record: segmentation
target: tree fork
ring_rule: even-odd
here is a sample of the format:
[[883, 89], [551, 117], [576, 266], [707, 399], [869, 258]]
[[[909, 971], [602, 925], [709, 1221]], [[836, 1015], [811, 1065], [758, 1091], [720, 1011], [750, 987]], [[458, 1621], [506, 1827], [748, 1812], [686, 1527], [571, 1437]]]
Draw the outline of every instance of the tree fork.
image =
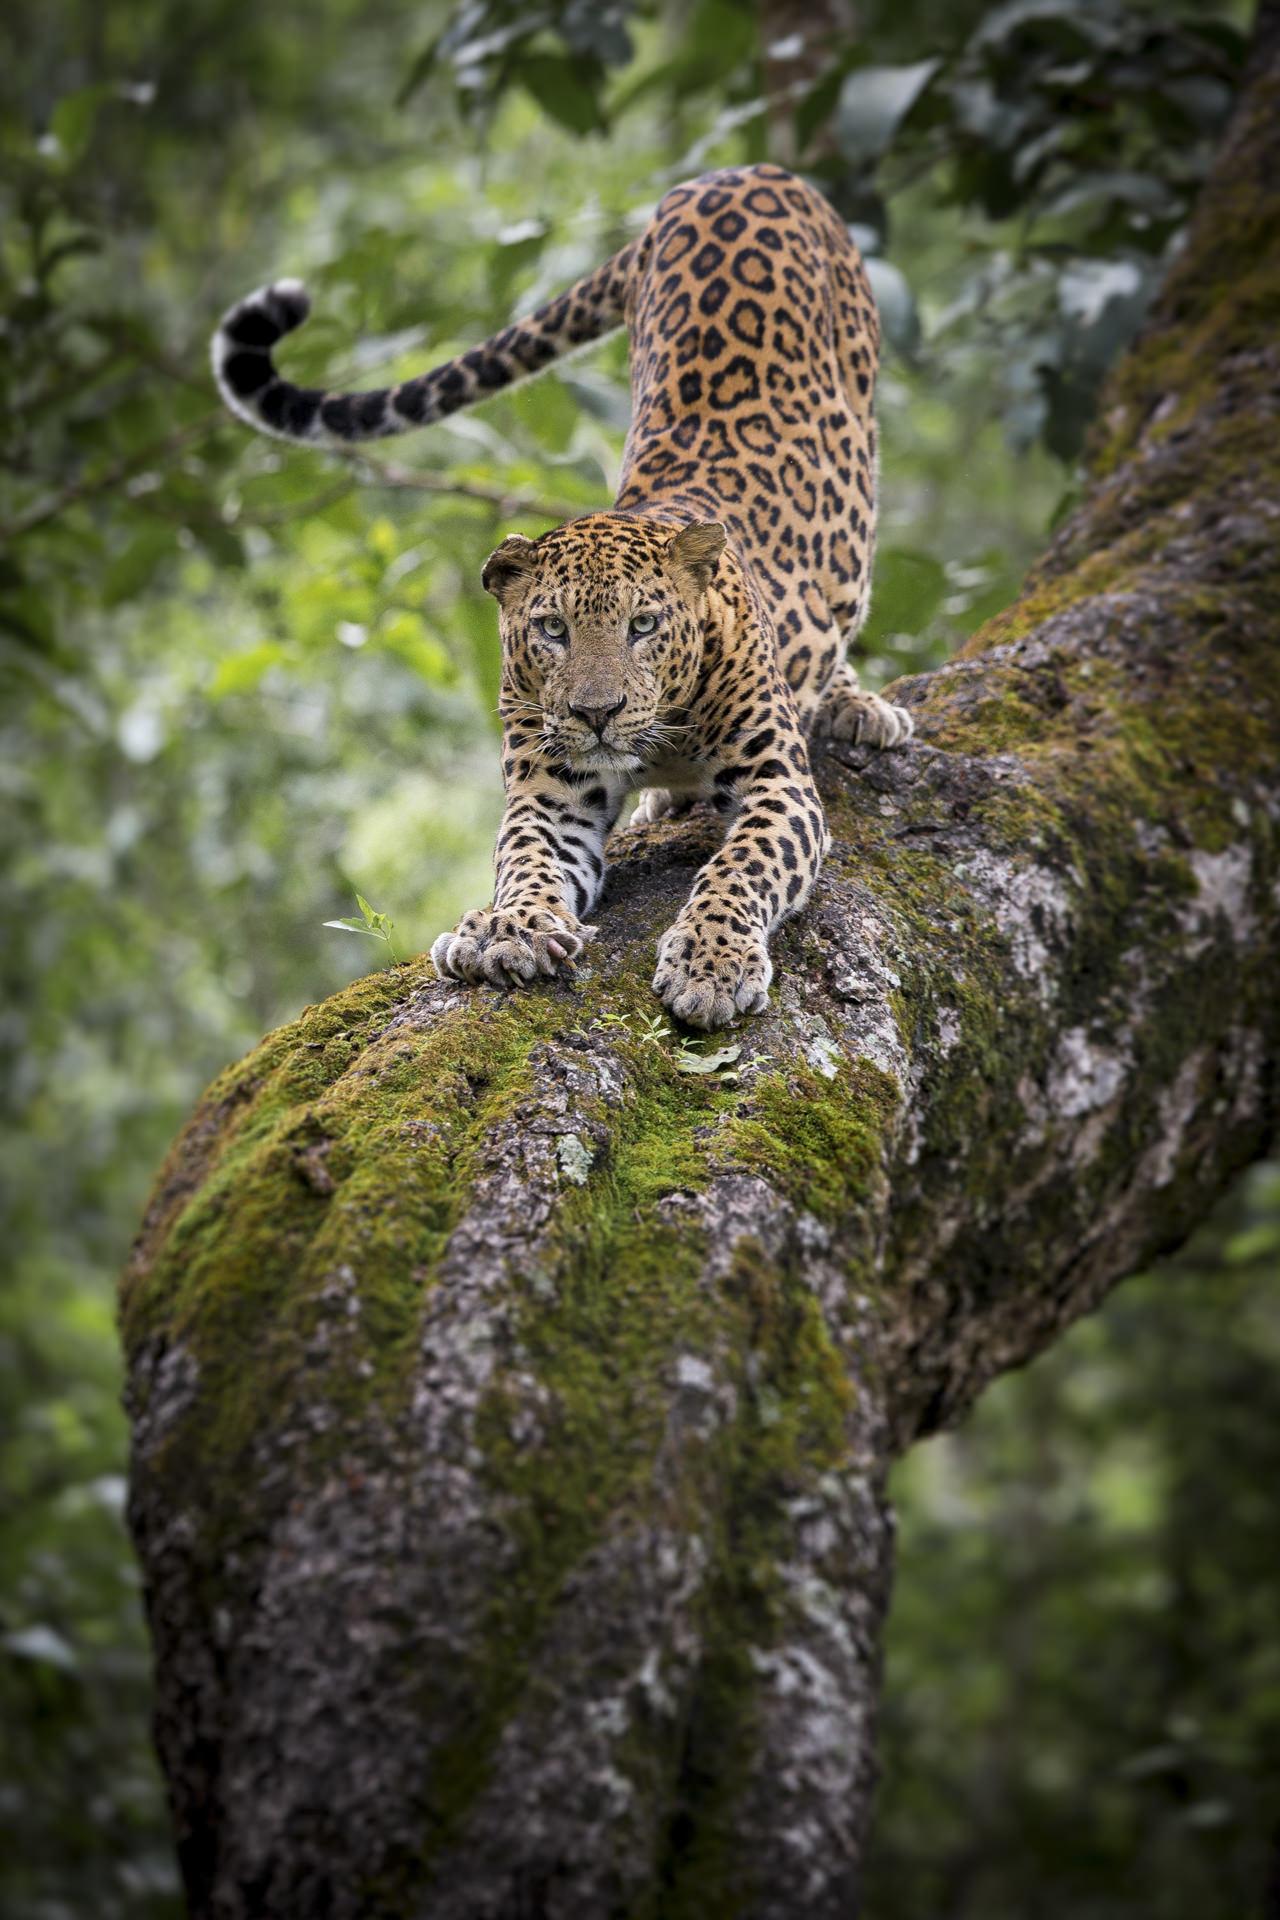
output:
[[835, 844], [810, 910], [779, 939], [774, 1006], [740, 1031], [737, 1071], [682, 1072], [673, 1042], [649, 1031], [651, 951], [714, 837], [705, 820], [620, 835], [597, 943], [575, 981], [514, 997], [442, 987], [423, 960], [364, 979], [269, 1038], [212, 1086], [163, 1168], [121, 1290], [133, 1432], [131, 1508], [158, 1661], [157, 1738], [171, 1793], [191, 1914], [226, 1920], [500, 1920], [705, 1915], [822, 1920], [853, 1913], [873, 1777], [878, 1644], [891, 1560], [884, 1478], [896, 1452], [963, 1412], [992, 1376], [1031, 1357], [1121, 1278], [1182, 1239], [1274, 1131], [1277, 1107], [1280, 754], [1280, 8], [1266, 6], [1237, 117], [1151, 322], [1103, 397], [1085, 497], [1018, 599], [943, 669], [898, 685], [919, 732], [906, 753], [828, 752], [820, 768]]

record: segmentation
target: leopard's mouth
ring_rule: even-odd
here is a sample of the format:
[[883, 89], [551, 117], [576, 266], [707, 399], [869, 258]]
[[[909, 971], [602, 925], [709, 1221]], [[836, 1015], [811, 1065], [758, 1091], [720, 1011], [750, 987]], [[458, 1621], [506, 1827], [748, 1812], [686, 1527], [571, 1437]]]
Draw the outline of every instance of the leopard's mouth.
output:
[[638, 770], [643, 763], [640, 757], [632, 750], [620, 745], [616, 746], [605, 741], [589, 748], [575, 749], [570, 754], [571, 765], [578, 771], [595, 772], [628, 773]]
[[645, 735], [614, 738], [608, 730], [603, 738], [575, 727], [572, 732], [557, 728], [550, 743], [553, 755], [575, 773], [629, 775], [647, 765], [652, 755], [645, 750], [648, 743]]

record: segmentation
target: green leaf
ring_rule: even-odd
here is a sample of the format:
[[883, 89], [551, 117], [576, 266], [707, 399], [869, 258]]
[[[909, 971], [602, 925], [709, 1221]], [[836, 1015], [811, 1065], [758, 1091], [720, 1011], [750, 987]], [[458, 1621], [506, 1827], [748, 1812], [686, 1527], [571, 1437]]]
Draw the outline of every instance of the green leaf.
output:
[[327, 920], [322, 923], [324, 927], [367, 935], [376, 939], [383, 936], [353, 917]]
[[574, 53], [593, 58], [606, 66], [623, 66], [632, 58], [634, 49], [629, 35], [617, 16], [619, 8], [588, 4], [566, 7], [559, 23], [559, 30]]
[[899, 352], [909, 358], [919, 345], [921, 331], [918, 311], [915, 300], [905, 276], [897, 267], [876, 255], [867, 256], [864, 263], [887, 340]]
[[1118, 39], [1124, 24], [1117, 8], [1111, 10], [1080, 0], [1008, 0], [1007, 4], [995, 8], [982, 19], [970, 42], [973, 49], [1010, 52], [1010, 44], [1025, 27], [1042, 27], [1056, 34], [1066, 31], [1077, 39], [1103, 44]]
[[367, 900], [357, 891], [355, 896], [366, 925], [373, 926], [380, 917]]
[[1023, 141], [1030, 115], [1025, 107], [1018, 107], [998, 94], [988, 77], [975, 79], [956, 79], [947, 90], [954, 121], [965, 134], [987, 146], [1005, 149]]
[[876, 557], [871, 613], [865, 631], [869, 648], [886, 635], [896, 632], [918, 633], [927, 625], [937, 611], [947, 592], [947, 577], [943, 566], [933, 555], [902, 547], [886, 547]]
[[54, 1629], [44, 1624], [38, 1624], [4, 1634], [1, 1644], [13, 1655], [43, 1664], [56, 1666], [67, 1671], [73, 1671], [79, 1663], [76, 1651], [64, 1637]]
[[438, 33], [422, 49], [414, 59], [407, 75], [395, 97], [395, 105], [402, 108], [430, 76], [435, 67], [442, 36]]
[[215, 700], [234, 694], [250, 693], [256, 690], [269, 669], [286, 659], [285, 650], [279, 643], [265, 642], [256, 646], [231, 654], [219, 662], [209, 686], [210, 697]]
[[95, 254], [103, 251], [104, 241], [100, 236], [86, 231], [66, 237], [52, 247], [42, 256], [41, 269], [46, 281], [56, 268], [67, 260], [78, 256]]
[[1260, 1221], [1232, 1236], [1225, 1245], [1224, 1256], [1231, 1265], [1241, 1265], [1270, 1256], [1280, 1257], [1280, 1220]]
[[49, 129], [67, 163], [73, 165], [82, 157], [92, 136], [98, 113], [110, 89], [101, 85], [91, 85], [63, 97], [54, 108], [50, 117]]
[[834, 129], [842, 154], [856, 166], [864, 166], [878, 159], [941, 65], [940, 59], [936, 57], [901, 67], [864, 67], [851, 72], [843, 83], [835, 117]]
[[1085, 172], [1079, 174], [1041, 206], [1040, 211], [1044, 218], [1062, 217], [1081, 208], [1117, 203], [1153, 216], [1165, 215], [1176, 209], [1177, 201], [1166, 184], [1148, 174], [1118, 170], [1106, 172]]
[[190, 530], [198, 542], [221, 568], [236, 570], [245, 565], [245, 554], [242, 541], [232, 530], [215, 521], [193, 516], [193, 523]]
[[585, 75], [589, 70], [584, 63], [566, 57], [542, 54], [522, 57], [516, 70], [521, 82], [548, 116], [572, 133], [581, 136], [606, 130], [606, 122], [597, 93]]

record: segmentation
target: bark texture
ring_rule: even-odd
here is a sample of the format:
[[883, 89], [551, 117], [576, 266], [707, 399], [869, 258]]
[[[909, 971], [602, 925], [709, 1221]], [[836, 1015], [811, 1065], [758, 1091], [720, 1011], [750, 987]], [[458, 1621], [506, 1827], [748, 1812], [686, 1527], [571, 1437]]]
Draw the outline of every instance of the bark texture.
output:
[[192, 1914], [226, 1920], [661, 1920], [851, 1916], [871, 1790], [877, 1661], [893, 1534], [883, 1483], [893, 1453], [964, 1411], [991, 1376], [1028, 1358], [1141, 1262], [1178, 1242], [1272, 1134], [1277, 1110], [1280, 767], [1280, 54], [1272, 16], [1237, 122], [1157, 312], [1106, 398], [1086, 498], [1017, 602], [943, 670], [899, 685], [920, 737], [899, 755], [829, 754], [821, 773], [836, 843], [811, 910], [779, 940], [773, 1009], [743, 1029], [737, 1074], [682, 1072], [673, 1042], [648, 1032], [652, 955], [715, 831], [701, 820], [621, 836], [598, 941], [575, 983], [512, 997], [442, 987], [420, 961], [361, 982], [274, 1035], [212, 1087], [164, 1168], [122, 1288], [134, 1437], [131, 1519], [146, 1578], [159, 1675], [158, 1727]]

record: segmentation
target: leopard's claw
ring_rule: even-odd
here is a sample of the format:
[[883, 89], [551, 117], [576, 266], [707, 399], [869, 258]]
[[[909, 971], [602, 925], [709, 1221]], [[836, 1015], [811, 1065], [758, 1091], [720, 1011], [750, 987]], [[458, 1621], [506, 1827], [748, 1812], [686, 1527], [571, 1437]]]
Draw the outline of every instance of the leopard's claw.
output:
[[772, 967], [764, 940], [757, 936], [735, 937], [713, 928], [676, 922], [660, 940], [652, 989], [676, 1019], [708, 1031], [728, 1024], [739, 1014], [760, 1012], [767, 1006]]
[[440, 935], [431, 947], [431, 960], [440, 978], [505, 987], [527, 985], [540, 975], [553, 978], [560, 970], [571, 970], [579, 954], [597, 930], [540, 909], [521, 914], [489, 910], [477, 910], [465, 916], [455, 931]]

